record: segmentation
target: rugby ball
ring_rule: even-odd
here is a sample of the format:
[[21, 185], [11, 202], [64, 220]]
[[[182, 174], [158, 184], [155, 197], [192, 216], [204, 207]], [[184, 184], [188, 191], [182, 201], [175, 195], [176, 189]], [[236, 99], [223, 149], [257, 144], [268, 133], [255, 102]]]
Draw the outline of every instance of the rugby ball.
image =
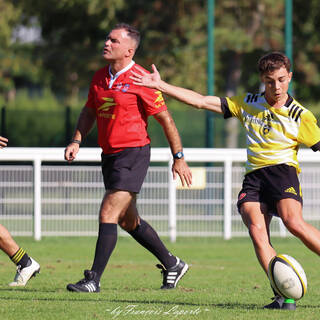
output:
[[284, 254], [279, 254], [271, 259], [268, 268], [268, 276], [272, 287], [277, 293], [285, 298], [297, 300], [301, 299], [305, 294], [307, 290], [307, 280], [306, 275], [301, 265], [292, 257], [288, 255]]

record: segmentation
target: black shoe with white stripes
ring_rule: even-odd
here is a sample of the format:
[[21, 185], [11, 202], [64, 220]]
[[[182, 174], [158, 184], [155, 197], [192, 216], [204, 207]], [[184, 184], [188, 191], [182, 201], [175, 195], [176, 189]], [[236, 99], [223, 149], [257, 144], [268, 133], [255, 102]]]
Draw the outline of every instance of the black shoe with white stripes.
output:
[[163, 284], [160, 289], [172, 289], [176, 287], [179, 281], [184, 275], [188, 270], [189, 268], [188, 264], [187, 264], [181, 260], [177, 257], [177, 261], [176, 265], [170, 268], [166, 269], [163, 265], [159, 264], [155, 265], [162, 270], [161, 272], [163, 275]]
[[96, 276], [96, 272], [95, 272], [91, 270], [85, 270], [84, 272], [84, 276], [85, 278], [81, 280], [74, 284], [68, 284], [67, 286], [67, 290], [75, 292], [100, 292], [100, 283], [95, 280]]

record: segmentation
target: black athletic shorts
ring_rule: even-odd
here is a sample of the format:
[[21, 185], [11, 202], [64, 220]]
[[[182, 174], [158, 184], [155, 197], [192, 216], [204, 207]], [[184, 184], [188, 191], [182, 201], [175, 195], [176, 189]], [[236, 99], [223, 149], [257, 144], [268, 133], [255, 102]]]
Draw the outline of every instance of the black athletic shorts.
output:
[[150, 162], [150, 144], [142, 147], [130, 147], [114, 154], [102, 154], [102, 170], [105, 188], [110, 190], [113, 189], [123, 190], [136, 193], [139, 193], [147, 172]]
[[295, 167], [284, 164], [280, 164], [278, 165], [270, 166], [256, 170], [245, 175], [241, 191], [239, 192], [237, 206], [240, 213], [240, 205], [245, 202], [258, 202], [267, 204], [269, 214], [277, 215], [276, 204], [279, 200], [287, 198], [293, 198], [303, 204], [301, 188]]

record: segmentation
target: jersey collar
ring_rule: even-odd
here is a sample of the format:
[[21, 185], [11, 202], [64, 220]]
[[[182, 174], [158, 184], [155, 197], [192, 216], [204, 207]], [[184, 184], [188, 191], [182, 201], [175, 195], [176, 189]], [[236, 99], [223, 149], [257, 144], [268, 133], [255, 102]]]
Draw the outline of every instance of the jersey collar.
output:
[[129, 70], [134, 64], [136, 63], [132, 60], [126, 67], [119, 71], [114, 75], [112, 74], [111, 69], [111, 65], [109, 65], [109, 70], [110, 79], [108, 87], [109, 89], [112, 88], [113, 84], [119, 76]]

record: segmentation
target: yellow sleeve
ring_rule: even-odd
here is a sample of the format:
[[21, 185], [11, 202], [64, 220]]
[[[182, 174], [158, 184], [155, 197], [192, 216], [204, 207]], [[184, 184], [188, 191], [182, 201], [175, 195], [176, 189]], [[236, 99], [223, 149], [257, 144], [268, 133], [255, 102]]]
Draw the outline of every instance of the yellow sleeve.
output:
[[241, 122], [243, 121], [242, 116], [242, 109], [244, 105], [244, 99], [246, 95], [242, 95], [240, 96], [228, 97], [226, 98], [228, 105], [229, 110], [232, 115], [233, 116], [238, 118]]
[[297, 138], [299, 143], [304, 143], [307, 147], [311, 147], [315, 145], [320, 142], [320, 129], [317, 124], [317, 121], [313, 114], [309, 111], [307, 110], [301, 114], [301, 122]]

